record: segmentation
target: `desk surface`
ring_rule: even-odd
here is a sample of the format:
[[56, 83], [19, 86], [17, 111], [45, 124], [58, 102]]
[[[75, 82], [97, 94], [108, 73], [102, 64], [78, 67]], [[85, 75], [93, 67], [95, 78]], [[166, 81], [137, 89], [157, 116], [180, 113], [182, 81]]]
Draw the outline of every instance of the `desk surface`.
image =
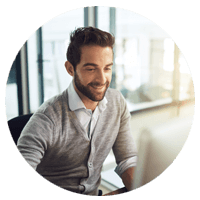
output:
[[119, 194], [127, 192], [127, 190], [124, 186], [123, 188], [118, 189], [109, 193], [103, 195], [101, 196], [106, 196]]

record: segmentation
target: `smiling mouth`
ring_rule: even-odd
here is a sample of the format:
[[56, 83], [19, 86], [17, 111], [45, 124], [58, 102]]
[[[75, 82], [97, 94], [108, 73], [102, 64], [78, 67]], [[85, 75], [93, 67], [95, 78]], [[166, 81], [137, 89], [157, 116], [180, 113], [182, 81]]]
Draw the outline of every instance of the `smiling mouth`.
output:
[[105, 87], [105, 85], [101, 85], [103, 86], [91, 86], [96, 89], [101, 89]]
[[106, 85], [107, 83], [103, 84], [88, 84], [95, 89], [103, 89]]

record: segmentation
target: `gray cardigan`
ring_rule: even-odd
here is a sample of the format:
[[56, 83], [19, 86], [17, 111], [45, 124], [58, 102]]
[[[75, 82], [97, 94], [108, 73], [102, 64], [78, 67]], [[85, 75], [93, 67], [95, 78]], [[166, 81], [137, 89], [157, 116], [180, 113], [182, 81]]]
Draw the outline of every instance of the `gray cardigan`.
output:
[[[97, 190], [101, 180], [101, 171], [103, 163], [112, 148], [117, 162], [117, 164], [132, 157], [136, 157], [136, 148], [130, 133], [130, 128], [129, 124], [130, 114], [127, 108], [125, 100], [121, 94], [121, 93], [113, 89], [108, 89], [106, 93], [106, 97], [108, 101], [106, 110], [100, 115], [91, 140], [86, 137], [85, 131], [79, 122], [74, 112], [69, 110], [68, 99], [68, 94], [67, 90], [45, 102], [31, 118], [23, 130], [17, 145], [20, 152], [27, 161], [38, 173], [51, 182], [61, 187], [74, 192], [92, 195], [97, 195]], [[136, 162], [133, 162], [127, 166], [127, 168], [135, 166]]]

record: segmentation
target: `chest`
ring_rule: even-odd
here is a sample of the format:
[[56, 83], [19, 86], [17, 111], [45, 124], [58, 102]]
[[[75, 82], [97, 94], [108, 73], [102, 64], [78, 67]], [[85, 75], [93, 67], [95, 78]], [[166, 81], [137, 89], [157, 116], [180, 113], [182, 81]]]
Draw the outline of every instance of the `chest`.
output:
[[91, 154], [95, 157], [107, 155], [110, 151], [114, 143], [118, 133], [120, 125], [119, 117], [115, 117], [104, 120], [106, 116], [102, 115], [99, 118], [93, 131], [91, 138], [89, 138], [87, 132], [76, 117], [75, 113], [71, 113], [70, 117], [60, 124], [56, 131], [51, 148], [50, 147], [47, 153], [47, 157], [55, 157], [55, 161], [56, 160], [65, 164], [65, 162], [72, 162], [78, 159], [81, 162], [86, 159], [87, 160]]

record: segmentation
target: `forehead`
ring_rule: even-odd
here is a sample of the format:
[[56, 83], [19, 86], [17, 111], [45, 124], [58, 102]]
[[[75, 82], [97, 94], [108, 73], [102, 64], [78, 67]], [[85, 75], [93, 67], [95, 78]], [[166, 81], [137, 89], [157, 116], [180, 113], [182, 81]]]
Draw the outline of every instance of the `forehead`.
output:
[[94, 60], [95, 61], [103, 61], [107, 60], [108, 62], [113, 60], [113, 51], [111, 47], [107, 46], [108, 47], [103, 47], [95, 45], [91, 45], [87, 46], [83, 46], [81, 49], [81, 58], [80, 62], [86, 62], [90, 60], [90, 61]]

